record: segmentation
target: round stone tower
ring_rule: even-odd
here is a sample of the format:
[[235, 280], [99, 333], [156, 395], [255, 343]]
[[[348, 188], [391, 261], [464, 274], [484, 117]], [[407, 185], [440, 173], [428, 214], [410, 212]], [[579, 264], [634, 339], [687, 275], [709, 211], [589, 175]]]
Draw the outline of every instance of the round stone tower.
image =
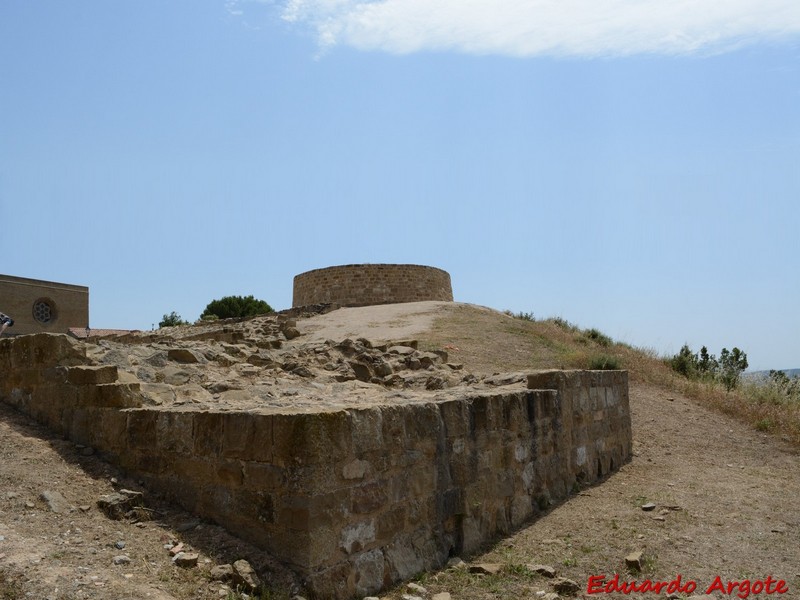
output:
[[450, 276], [446, 271], [429, 266], [402, 264], [358, 264], [338, 266], [312, 270], [295, 276], [293, 291], [293, 307], [327, 303], [348, 307], [433, 300], [440, 301], [453, 301], [453, 296]]

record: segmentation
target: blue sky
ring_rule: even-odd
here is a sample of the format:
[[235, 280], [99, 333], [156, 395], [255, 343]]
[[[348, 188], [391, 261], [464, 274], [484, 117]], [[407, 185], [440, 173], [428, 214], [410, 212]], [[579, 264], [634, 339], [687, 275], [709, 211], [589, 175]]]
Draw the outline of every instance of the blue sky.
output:
[[755, 369], [800, 367], [800, 278], [797, 273], [800, 187], [800, 5], [794, 0], [560, 0], [299, 0], [41, 1], [5, 0], [0, 6], [0, 194], [2, 273], [90, 286], [92, 327], [148, 328], [173, 309], [193, 321], [212, 298], [251, 293], [279, 309], [291, 306], [293, 275], [313, 268], [361, 262], [427, 263], [450, 271], [457, 300], [544, 316], [559, 316], [633, 344], [672, 354], [686, 341], [695, 349], [743, 348]]

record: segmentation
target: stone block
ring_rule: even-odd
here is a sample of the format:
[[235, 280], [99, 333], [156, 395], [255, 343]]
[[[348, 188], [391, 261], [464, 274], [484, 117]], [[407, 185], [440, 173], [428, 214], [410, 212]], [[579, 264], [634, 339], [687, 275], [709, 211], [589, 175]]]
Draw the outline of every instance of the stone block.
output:
[[130, 468], [134, 469], [140, 474], [144, 475], [159, 476], [172, 473], [174, 461], [172, 456], [155, 453], [152, 448], [148, 450], [138, 450], [125, 459], [130, 461]]
[[448, 438], [462, 437], [468, 434], [470, 427], [469, 411], [467, 406], [463, 401], [457, 400], [442, 402], [439, 406], [446, 434]]
[[[253, 441], [253, 424], [255, 416], [251, 413], [227, 413], [222, 416], [222, 432], [223, 437], [221, 455], [226, 458], [237, 458], [251, 460], [254, 442]], [[271, 431], [268, 445], [271, 446]]]
[[132, 409], [127, 412], [127, 431], [129, 442], [129, 447], [136, 449], [153, 449], [157, 447], [157, 429], [156, 425], [159, 412], [146, 409]]
[[351, 569], [354, 586], [354, 590], [357, 596], [362, 597], [372, 593], [376, 593], [383, 588], [385, 580], [385, 560], [382, 550], [376, 549], [362, 553], [351, 562], [352, 567]]
[[77, 386], [76, 404], [80, 406], [116, 408], [120, 409], [129, 408], [134, 408], [142, 406], [142, 397], [140, 393], [139, 383], [108, 383], [110, 384], [87, 385]]
[[116, 382], [118, 378], [117, 366], [113, 365], [107, 365], [103, 366], [79, 366], [69, 367], [66, 372], [67, 381], [74, 385], [88, 385], [107, 384]]
[[71, 410], [67, 413], [71, 421], [68, 428], [67, 433], [70, 439], [79, 444], [90, 446], [94, 445], [95, 438], [94, 434], [94, 430], [97, 424], [96, 414], [96, 410], [81, 408]]
[[175, 362], [186, 364], [198, 363], [200, 360], [197, 354], [190, 349], [184, 348], [172, 348], [167, 351], [167, 358]]
[[355, 572], [351, 564], [347, 560], [343, 560], [335, 564], [324, 569], [313, 571], [307, 578], [307, 584], [311, 593], [313, 598], [340, 599], [352, 597], [355, 592]]
[[190, 412], [166, 411], [156, 411], [156, 426], [157, 446], [162, 452], [184, 456], [192, 455], [194, 451], [193, 431], [194, 427], [194, 415]]
[[376, 519], [377, 527], [377, 535], [378, 539], [383, 541], [390, 540], [406, 530], [407, 518], [407, 511], [404, 505], [395, 505], [391, 508], [379, 514]]
[[355, 459], [343, 465], [342, 472], [342, 477], [347, 480], [360, 480], [365, 478], [365, 477], [373, 472], [372, 468], [369, 462], [363, 460]]
[[384, 447], [387, 452], [395, 452], [405, 446], [406, 433], [405, 427], [406, 423], [405, 415], [406, 407], [394, 406], [386, 406], [381, 408], [382, 422], [382, 437], [384, 441]]
[[302, 457], [303, 464], [328, 464], [344, 461], [350, 453], [352, 446], [349, 414], [345, 410], [328, 413], [319, 413], [284, 415], [274, 415], [273, 420], [273, 455], [275, 461], [285, 464], [295, 462]]
[[354, 410], [349, 411], [352, 431], [352, 444], [354, 452], [358, 455], [365, 452], [379, 449], [383, 447], [383, 421], [382, 410], [377, 407], [373, 408]]
[[457, 487], [446, 490], [437, 496], [439, 518], [440, 522], [447, 520], [456, 515], [462, 515], [466, 513], [465, 490], [461, 487]]
[[114, 409], [99, 409], [96, 413], [96, 419], [94, 435], [94, 442], [98, 449], [102, 451], [112, 451], [116, 453], [124, 450], [127, 446], [128, 441], [127, 432], [127, 416], [124, 412]]
[[224, 413], [202, 412], [194, 413], [193, 426], [193, 444], [194, 453], [199, 456], [216, 458], [220, 455], [222, 446], [223, 432]]
[[268, 491], [282, 489], [286, 484], [286, 477], [283, 469], [274, 465], [257, 462], [245, 462], [243, 468], [243, 485], [249, 489]]
[[[277, 530], [274, 526], [278, 521], [276, 505], [276, 498], [280, 497], [279, 493], [266, 490], [251, 490], [243, 489], [230, 496], [227, 508], [237, 521], [250, 529], [257, 530], [260, 538], [262, 532], [267, 536], [271, 535]], [[246, 535], [246, 539], [252, 539], [252, 535]]]
[[531, 496], [527, 495], [518, 495], [513, 498], [511, 505], [510, 517], [512, 526], [516, 528], [521, 526], [533, 516], [533, 505]]
[[[350, 509], [354, 514], [365, 514], [373, 512], [386, 506], [389, 499], [388, 492], [388, 486], [385, 480], [371, 482], [351, 488]], [[409, 493], [414, 493], [410, 489]]]
[[175, 476], [186, 481], [191, 484], [213, 484], [217, 483], [217, 465], [215, 461], [193, 456], [183, 456], [175, 458], [173, 466]]
[[339, 547], [348, 555], [360, 552], [368, 546], [376, 541], [376, 525], [374, 520], [371, 519], [352, 523], [342, 528], [339, 543]]
[[406, 475], [405, 483], [408, 494], [415, 497], [424, 497], [432, 493], [436, 490], [437, 476], [437, 469], [435, 464], [425, 463], [427, 464], [421, 464], [412, 469], [409, 469]]
[[176, 399], [175, 389], [171, 386], [163, 383], [141, 383], [140, 388], [144, 403], [151, 406], [172, 405]]
[[241, 461], [220, 459], [216, 463], [216, 473], [215, 482], [230, 488], [237, 488], [243, 485], [244, 471], [244, 467]]
[[423, 570], [426, 566], [421, 555], [416, 550], [409, 535], [400, 535], [393, 542], [384, 548], [384, 553], [390, 576], [393, 581], [406, 580], [412, 577]]
[[528, 389], [537, 390], [561, 390], [565, 384], [564, 372], [560, 370], [541, 370], [527, 375], [527, 385]]
[[255, 414], [251, 416], [251, 421], [249, 426], [251, 430], [250, 445], [249, 452], [244, 455], [252, 460], [263, 462], [272, 462], [274, 454], [274, 436], [273, 432], [274, 424], [274, 417], [270, 415]]

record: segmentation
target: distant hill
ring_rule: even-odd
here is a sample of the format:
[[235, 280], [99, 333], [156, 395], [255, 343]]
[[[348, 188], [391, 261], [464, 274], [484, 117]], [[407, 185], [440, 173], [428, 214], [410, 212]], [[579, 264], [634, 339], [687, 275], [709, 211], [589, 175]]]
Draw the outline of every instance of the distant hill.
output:
[[[763, 371], [756, 371], [745, 374], [749, 377], [758, 378], [768, 378], [770, 370], [765, 370]], [[790, 378], [795, 377], [800, 377], [800, 368], [796, 369], [785, 369], [781, 370]]]

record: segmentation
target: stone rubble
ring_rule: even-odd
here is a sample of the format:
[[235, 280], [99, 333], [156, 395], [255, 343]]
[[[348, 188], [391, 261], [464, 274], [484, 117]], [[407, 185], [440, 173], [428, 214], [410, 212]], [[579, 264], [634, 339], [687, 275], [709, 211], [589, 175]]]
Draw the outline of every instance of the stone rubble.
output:
[[332, 407], [396, 399], [404, 402], [429, 399], [428, 392], [464, 391], [465, 387], [491, 388], [522, 383], [525, 375], [515, 373], [480, 378], [464, 370], [462, 364], [451, 362], [447, 350], [435, 349], [428, 351], [420, 349], [417, 340], [371, 341], [364, 338], [307, 342], [296, 327], [296, 321], [283, 315], [267, 315], [248, 319], [233, 319], [220, 323], [165, 328], [154, 332], [136, 332], [102, 338], [87, 346], [87, 355], [101, 367], [116, 367], [121, 383], [138, 383], [147, 404], [161, 408], [224, 409], [313, 408], [323, 402]]

